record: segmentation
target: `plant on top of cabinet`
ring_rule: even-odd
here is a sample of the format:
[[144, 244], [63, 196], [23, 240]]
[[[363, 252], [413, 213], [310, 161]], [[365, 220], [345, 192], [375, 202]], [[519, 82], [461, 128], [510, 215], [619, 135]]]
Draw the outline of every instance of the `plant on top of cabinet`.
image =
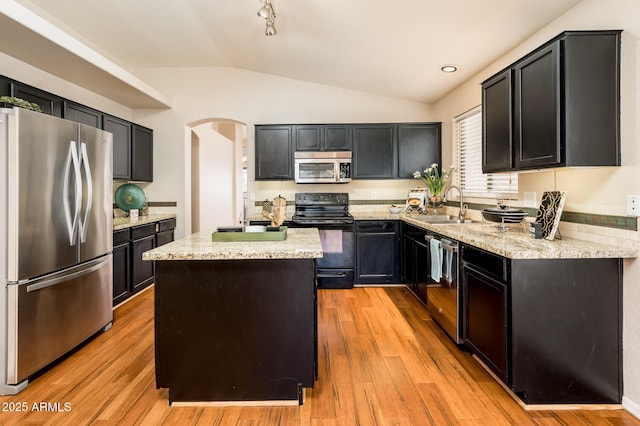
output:
[[483, 115], [483, 173], [493, 172], [569, 166], [620, 166], [619, 98], [620, 90], [620, 31], [566, 31], [504, 70], [482, 83]]

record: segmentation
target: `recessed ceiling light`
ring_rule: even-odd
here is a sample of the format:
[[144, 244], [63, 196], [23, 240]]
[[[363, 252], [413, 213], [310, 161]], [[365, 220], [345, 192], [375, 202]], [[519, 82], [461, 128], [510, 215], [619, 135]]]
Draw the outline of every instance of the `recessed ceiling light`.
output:
[[441, 71], [445, 72], [446, 73], [451, 73], [457, 71], [457, 67], [452, 65], [446, 65], [441, 67]]

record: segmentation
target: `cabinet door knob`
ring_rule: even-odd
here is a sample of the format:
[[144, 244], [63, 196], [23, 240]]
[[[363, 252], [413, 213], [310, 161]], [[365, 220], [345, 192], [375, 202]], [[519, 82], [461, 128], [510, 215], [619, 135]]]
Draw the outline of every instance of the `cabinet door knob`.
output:
[[438, 311], [441, 315], [443, 313], [443, 309], [442, 308], [438, 308]]

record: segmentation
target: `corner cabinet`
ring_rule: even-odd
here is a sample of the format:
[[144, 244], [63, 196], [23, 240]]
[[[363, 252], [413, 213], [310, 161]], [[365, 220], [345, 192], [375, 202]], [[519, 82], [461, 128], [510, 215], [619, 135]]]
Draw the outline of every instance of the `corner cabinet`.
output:
[[413, 179], [413, 173], [416, 171], [422, 171], [431, 166], [431, 164], [436, 163], [443, 167], [441, 160], [441, 123], [408, 123], [397, 125], [398, 141], [398, 178], [403, 179]]
[[289, 125], [255, 125], [255, 180], [293, 180], [294, 176], [293, 171], [293, 128]]
[[569, 31], [563, 33], [504, 70], [482, 83], [483, 115], [483, 172], [493, 172], [569, 166], [620, 166], [620, 100], [620, 31]]
[[113, 179], [132, 181], [149, 182], [153, 182], [153, 130], [116, 117], [105, 115], [103, 121], [103, 129], [113, 134]]
[[131, 170], [131, 180], [136, 181], [153, 182], [153, 130], [147, 128], [133, 123], [132, 128]]
[[109, 115], [105, 115], [103, 121], [103, 129], [113, 134], [113, 179], [131, 180], [131, 150], [132, 128], [132, 123]]

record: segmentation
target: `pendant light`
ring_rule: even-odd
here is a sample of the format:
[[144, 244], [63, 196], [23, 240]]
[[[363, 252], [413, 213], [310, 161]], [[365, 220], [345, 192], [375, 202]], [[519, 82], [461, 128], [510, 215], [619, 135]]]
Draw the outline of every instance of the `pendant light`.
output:
[[275, 21], [276, 15], [271, 0], [260, 0], [262, 4], [260, 8], [257, 13], [259, 17], [265, 19], [266, 23], [265, 36], [271, 36], [278, 34], [275, 27]]

